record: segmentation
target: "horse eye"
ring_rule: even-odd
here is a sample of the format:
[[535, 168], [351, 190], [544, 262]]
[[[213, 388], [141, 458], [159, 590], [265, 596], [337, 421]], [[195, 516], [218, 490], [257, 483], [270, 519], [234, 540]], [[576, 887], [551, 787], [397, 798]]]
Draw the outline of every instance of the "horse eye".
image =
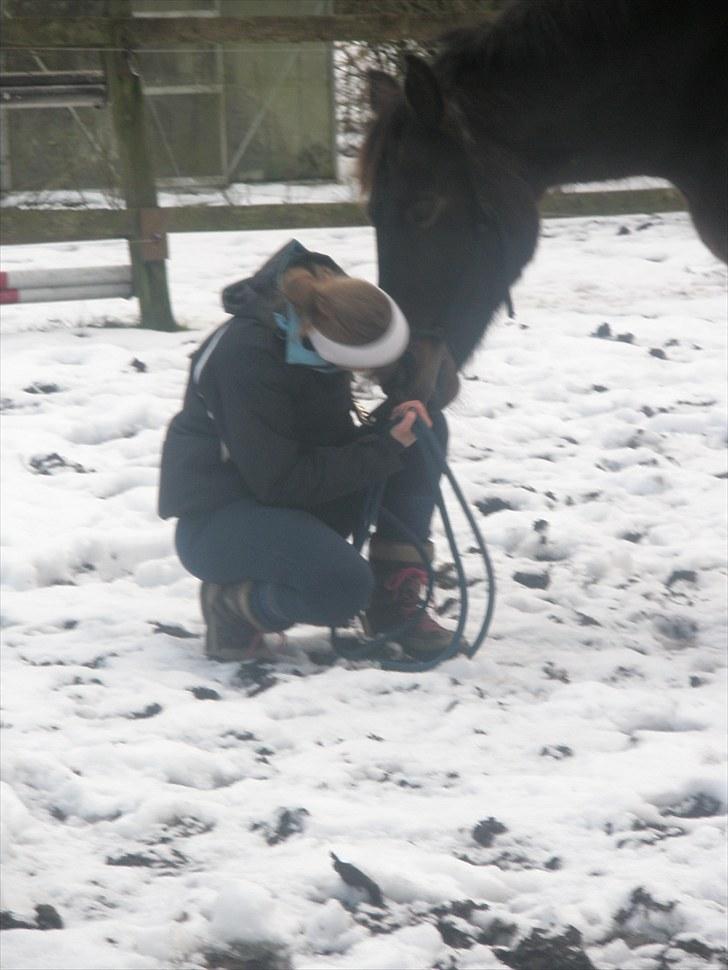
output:
[[436, 197], [428, 197], [420, 199], [415, 202], [408, 208], [407, 213], [408, 219], [419, 228], [429, 228], [435, 224], [444, 206], [444, 200]]

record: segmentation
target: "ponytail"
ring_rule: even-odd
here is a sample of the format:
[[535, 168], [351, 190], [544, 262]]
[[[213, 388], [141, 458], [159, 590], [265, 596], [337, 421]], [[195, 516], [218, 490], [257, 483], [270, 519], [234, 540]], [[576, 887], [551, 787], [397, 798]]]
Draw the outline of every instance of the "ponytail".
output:
[[310, 324], [315, 305], [317, 280], [310, 271], [302, 267], [295, 267], [285, 272], [280, 285], [280, 289], [286, 299], [290, 301], [302, 317]]
[[391, 318], [391, 309], [385, 294], [371, 283], [317, 268], [316, 275], [302, 267], [293, 267], [284, 274], [280, 286], [281, 292], [294, 306], [301, 317], [303, 333], [313, 327], [330, 339], [346, 345], [355, 346], [366, 344], [381, 337], [387, 331]]

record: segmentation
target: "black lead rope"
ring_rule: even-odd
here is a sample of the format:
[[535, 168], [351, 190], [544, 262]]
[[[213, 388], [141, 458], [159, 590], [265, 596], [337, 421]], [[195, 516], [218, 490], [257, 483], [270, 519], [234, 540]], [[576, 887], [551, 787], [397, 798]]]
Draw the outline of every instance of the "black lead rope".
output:
[[[460, 600], [458, 621], [449, 644], [433, 657], [426, 660], [400, 660], [380, 659], [381, 669], [404, 672], [425, 672], [435, 668], [461, 651], [462, 637], [468, 614], [468, 589], [467, 580], [450, 519], [438, 482], [441, 473], [445, 475], [467, 520], [483, 561], [488, 585], [488, 600], [483, 620], [473, 643], [464, 651], [468, 657], [473, 658], [487, 636], [495, 606], [495, 577], [492, 563], [479, 527], [457, 482], [448, 465], [443, 451], [434, 433], [421, 419], [417, 417], [412, 429], [424, 453], [426, 466], [436, 493], [436, 503], [451, 552], [457, 575]], [[435, 578], [434, 571], [421, 542], [408, 527], [385, 509], [379, 507], [383, 491], [380, 486], [370, 498], [364, 513], [362, 525], [355, 535], [355, 547], [361, 548], [378, 513], [400, 529], [415, 547], [427, 572], [427, 592], [417, 609], [407, 621], [395, 628], [363, 641], [339, 636], [335, 628], [330, 629], [333, 650], [342, 658], [351, 660], [378, 659], [377, 652], [383, 644], [394, 639], [415, 625], [428, 606], [433, 592]]]

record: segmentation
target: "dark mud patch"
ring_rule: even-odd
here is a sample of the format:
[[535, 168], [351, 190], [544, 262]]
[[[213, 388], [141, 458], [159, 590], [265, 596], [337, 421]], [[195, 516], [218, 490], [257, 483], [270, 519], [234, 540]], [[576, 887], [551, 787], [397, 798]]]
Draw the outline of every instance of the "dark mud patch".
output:
[[277, 811], [272, 822], [256, 822], [251, 825], [251, 831], [260, 831], [268, 845], [277, 845], [294, 835], [304, 833], [310, 813], [307, 809], [300, 807], [291, 809], [287, 808], [282, 808]]
[[135, 720], [140, 719], [147, 719], [158, 715], [163, 711], [163, 707], [159, 703], [154, 702], [141, 709], [138, 711], [125, 715], [127, 718]]
[[189, 692], [198, 700], [212, 700], [217, 701], [221, 700], [221, 696], [217, 690], [203, 686], [197, 686], [188, 688]]
[[583, 949], [581, 933], [574, 927], [568, 927], [565, 933], [558, 935], [547, 935], [543, 930], [533, 929], [530, 935], [511, 950], [495, 946], [494, 951], [501, 961], [516, 970], [572, 970], [595, 970], [594, 966]]
[[493, 817], [489, 817], [481, 820], [475, 825], [471, 832], [472, 839], [479, 845], [487, 848], [492, 846], [497, 836], [504, 834], [508, 831], [507, 827], [502, 823]]
[[689, 795], [681, 800], [661, 809], [660, 813], [663, 817], [670, 816], [686, 819], [707, 818], [725, 814], [725, 806], [720, 800], [705, 792], [699, 791]]
[[32, 472], [39, 475], [49, 476], [65, 469], [81, 474], [91, 473], [95, 469], [89, 469], [78, 463], [67, 460], [57, 453], [52, 453], [45, 455], [37, 455], [32, 457], [29, 461], [29, 466]]
[[190, 861], [178, 850], [172, 848], [167, 851], [153, 850], [146, 852], [132, 852], [113, 857], [109, 856], [105, 861], [107, 865], [118, 867], [161, 869], [180, 869]]
[[167, 624], [160, 621], [149, 621], [155, 634], [163, 634], [171, 637], [183, 639], [197, 638], [198, 635], [187, 630], [180, 625], [174, 624]]
[[7, 910], [0, 911], [0, 930], [17, 929], [50, 930], [63, 929], [64, 925], [62, 918], [55, 908], [49, 904], [40, 904], [35, 907], [35, 922], [31, 923], [15, 917], [11, 911]]
[[574, 753], [572, 748], [566, 745], [547, 745], [541, 748], [540, 755], [543, 757], [549, 757], [555, 760], [563, 760], [572, 757]]
[[506, 510], [515, 510], [515, 507], [509, 502], [498, 497], [493, 497], [475, 502], [476, 507], [484, 517]]
[[242, 688], [248, 697], [254, 697], [272, 688], [279, 682], [273, 671], [273, 664], [257, 661], [251, 661], [242, 664], [234, 678], [235, 686]]
[[269, 942], [245, 942], [241, 941], [224, 948], [208, 948], [203, 953], [205, 970], [293, 970], [293, 965], [289, 954], [286, 948]]
[[526, 572], [516, 571], [512, 577], [514, 581], [528, 588], [535, 589], [547, 589], [550, 584], [550, 577], [548, 572]]
[[61, 391], [60, 386], [54, 383], [33, 382], [32, 384], [24, 388], [23, 387], [24, 392], [34, 395], [45, 395], [57, 393]]
[[370, 877], [357, 867], [340, 859], [334, 853], [330, 851], [333, 867], [344, 883], [353, 888], [358, 889], [365, 893], [368, 898], [369, 905], [385, 909], [386, 905], [380, 887]]

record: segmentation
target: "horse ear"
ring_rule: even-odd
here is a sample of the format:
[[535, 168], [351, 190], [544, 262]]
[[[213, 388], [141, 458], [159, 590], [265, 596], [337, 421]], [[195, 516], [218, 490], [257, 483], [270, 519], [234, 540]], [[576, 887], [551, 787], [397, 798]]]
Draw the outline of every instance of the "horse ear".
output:
[[379, 70], [372, 69], [367, 72], [369, 103], [374, 114], [378, 116], [392, 104], [395, 99], [401, 95], [401, 89], [395, 78]]
[[404, 90], [406, 100], [412, 110], [422, 123], [429, 128], [438, 128], [442, 121], [445, 110], [445, 102], [438, 80], [428, 63], [420, 57], [413, 55], [405, 55], [406, 72]]

